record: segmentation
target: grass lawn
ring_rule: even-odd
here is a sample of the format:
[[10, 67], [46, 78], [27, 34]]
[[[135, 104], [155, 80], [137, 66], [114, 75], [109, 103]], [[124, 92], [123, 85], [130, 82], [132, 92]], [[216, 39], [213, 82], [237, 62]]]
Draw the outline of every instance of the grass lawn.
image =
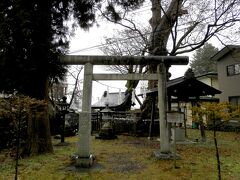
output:
[[[54, 150], [54, 154], [45, 154], [34, 157], [27, 158], [19, 160], [19, 179], [34, 180], [69, 180], [84, 179], [115, 180], [120, 179], [124, 180], [128, 179], [149, 180], [187, 180], [191, 179], [198, 180], [210, 180], [217, 179], [217, 171], [215, 153], [215, 149], [213, 141], [213, 133], [207, 130], [207, 142], [203, 143], [200, 141], [196, 143], [188, 144], [177, 144], [177, 152], [182, 159], [176, 161], [179, 168], [175, 169], [173, 160], [157, 160], [151, 155], [154, 151], [158, 150], [160, 146], [157, 137], [150, 141], [145, 137], [119, 136], [114, 140], [103, 140], [92, 138], [92, 148], [93, 154], [97, 157], [93, 167], [89, 169], [75, 169], [70, 157], [76, 152], [76, 147], [77, 137], [69, 137], [64, 140], [70, 144], [66, 146], [58, 146], [59, 140], [53, 140]], [[240, 180], [240, 133], [224, 132], [217, 132], [222, 174], [222, 179], [227, 180]], [[7, 156], [5, 156], [6, 152], [0, 152], [0, 180], [12, 180], [15, 176], [15, 162]], [[188, 135], [190, 139], [200, 139], [200, 134], [199, 130], [188, 129]]]

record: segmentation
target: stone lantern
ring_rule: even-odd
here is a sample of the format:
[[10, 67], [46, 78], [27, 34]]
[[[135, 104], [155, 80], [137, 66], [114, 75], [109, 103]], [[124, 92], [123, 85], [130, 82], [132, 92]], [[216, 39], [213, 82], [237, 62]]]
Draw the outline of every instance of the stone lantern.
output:
[[102, 115], [102, 121], [105, 122], [110, 121], [111, 123], [113, 118], [112, 113], [115, 111], [112, 111], [109, 107], [107, 103], [106, 106], [103, 110], [100, 111]]
[[62, 120], [61, 125], [61, 143], [64, 143], [65, 137], [65, 133], [64, 135], [65, 131], [65, 116], [68, 112], [69, 105], [66, 101], [67, 99], [68, 98], [64, 96], [63, 98], [62, 96], [62, 102], [58, 104], [60, 108], [61, 116], [61, 122]]
[[112, 116], [114, 111], [111, 110], [108, 106], [108, 104], [106, 104], [106, 108], [105, 108], [101, 111], [102, 115], [102, 119], [101, 128], [99, 134], [95, 137], [98, 139], [114, 139], [116, 138], [113, 128], [113, 116]]

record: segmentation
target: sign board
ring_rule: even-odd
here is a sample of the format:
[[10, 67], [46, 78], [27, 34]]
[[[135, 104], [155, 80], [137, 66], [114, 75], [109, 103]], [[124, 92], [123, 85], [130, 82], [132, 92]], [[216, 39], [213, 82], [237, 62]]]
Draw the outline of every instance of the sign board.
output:
[[184, 121], [184, 113], [182, 112], [173, 111], [171, 112], [167, 112], [167, 122], [172, 123], [183, 123]]

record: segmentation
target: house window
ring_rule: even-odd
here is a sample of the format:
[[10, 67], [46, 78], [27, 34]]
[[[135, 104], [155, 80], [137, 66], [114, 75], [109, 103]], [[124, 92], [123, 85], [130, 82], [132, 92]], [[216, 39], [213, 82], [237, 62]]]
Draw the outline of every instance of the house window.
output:
[[235, 74], [240, 74], [240, 64], [236, 64], [234, 70], [235, 70]]
[[227, 74], [228, 76], [232, 76], [238, 74], [240, 74], [240, 64], [233, 64], [235, 65], [231, 65], [227, 66]]
[[233, 97], [229, 97], [229, 102], [234, 105], [240, 105], [240, 96], [231, 96]]

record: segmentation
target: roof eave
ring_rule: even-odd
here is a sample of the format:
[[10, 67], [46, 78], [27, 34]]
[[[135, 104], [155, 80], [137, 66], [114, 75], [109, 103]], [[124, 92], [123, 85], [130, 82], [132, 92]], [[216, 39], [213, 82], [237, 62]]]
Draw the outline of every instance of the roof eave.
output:
[[216, 55], [213, 55], [210, 59], [214, 61], [218, 61], [224, 56], [233, 50], [238, 49], [240, 49], [240, 45], [228, 45], [226, 46], [215, 54]]

